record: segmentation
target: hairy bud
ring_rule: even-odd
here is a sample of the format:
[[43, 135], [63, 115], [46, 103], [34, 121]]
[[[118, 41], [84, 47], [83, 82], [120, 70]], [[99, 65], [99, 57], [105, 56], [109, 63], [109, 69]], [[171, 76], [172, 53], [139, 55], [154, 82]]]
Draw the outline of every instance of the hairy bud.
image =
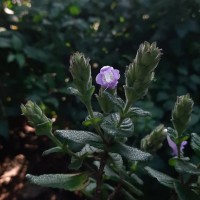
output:
[[148, 152], [153, 153], [155, 152], [162, 147], [163, 143], [163, 142], [165, 139], [167, 134], [167, 130], [165, 129], [163, 125], [160, 125], [158, 126], [148, 135], [144, 137], [141, 141], [141, 149]]
[[48, 118], [47, 118], [43, 112], [37, 104], [32, 102], [33, 101], [28, 101], [24, 106], [22, 103], [21, 108], [22, 114], [27, 118], [31, 126], [32, 125], [36, 130], [36, 134], [41, 135], [47, 135], [51, 133], [52, 125], [52, 121]]
[[151, 44], [147, 42], [143, 42], [145, 43], [141, 44], [137, 52], [137, 54], [134, 60], [127, 68], [125, 75], [126, 76], [126, 80], [125, 91], [127, 100], [130, 102], [134, 101], [146, 95], [149, 86], [154, 77], [154, 71], [158, 64], [160, 60], [162, 54], [160, 49], [157, 47], [155, 42]]
[[190, 97], [188, 93], [187, 95], [185, 95], [177, 97], [177, 100], [175, 104], [174, 108], [172, 112], [172, 121], [173, 125], [176, 130], [178, 134], [178, 135], [182, 134], [186, 128], [190, 120], [191, 114], [193, 107], [193, 101]]

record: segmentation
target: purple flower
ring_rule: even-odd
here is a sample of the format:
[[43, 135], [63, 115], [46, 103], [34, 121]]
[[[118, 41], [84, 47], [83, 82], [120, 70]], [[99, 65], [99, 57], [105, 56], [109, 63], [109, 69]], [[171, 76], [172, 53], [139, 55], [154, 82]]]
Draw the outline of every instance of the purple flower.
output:
[[120, 78], [119, 70], [117, 70], [110, 66], [105, 66], [101, 68], [100, 73], [96, 76], [96, 80], [97, 84], [98, 84], [107, 89], [107, 88], [112, 89], [113, 89], [117, 86], [119, 78]]
[[[176, 156], [178, 155], [178, 150], [177, 146], [174, 142], [174, 140], [173, 142], [169, 136], [167, 136], [167, 139], [168, 143], [172, 150], [173, 151], [172, 154]], [[183, 141], [181, 144], [180, 149], [181, 153], [182, 153], [184, 149], [186, 144], [187, 144], [187, 141]]]

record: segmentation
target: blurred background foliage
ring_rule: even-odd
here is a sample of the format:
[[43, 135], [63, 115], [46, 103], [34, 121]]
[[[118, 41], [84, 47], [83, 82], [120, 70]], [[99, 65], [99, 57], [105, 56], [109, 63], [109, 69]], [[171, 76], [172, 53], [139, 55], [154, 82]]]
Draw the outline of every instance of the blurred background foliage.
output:
[[[70, 55], [78, 50], [91, 58], [91, 64], [94, 69], [94, 79], [100, 67], [104, 65], [109, 65], [119, 69], [123, 75], [126, 67], [136, 55], [139, 44], [145, 40], [151, 42], [156, 41], [159, 47], [163, 49], [163, 57], [156, 72], [156, 81], [152, 84], [149, 94], [141, 101], [136, 104], [152, 112], [153, 117], [137, 121], [136, 132], [146, 134], [161, 122], [169, 125], [170, 113], [177, 96], [190, 93], [195, 102], [194, 110], [190, 127], [192, 131], [198, 131], [200, 119], [199, 93], [200, 81], [200, 0], [182, 0], [178, 1], [164, 0], [160, 1], [156, 0], [69, 0], [63, 1], [44, 0], [40, 1], [34, 0], [5, 0], [0, 3], [0, 95], [0, 134], [4, 137], [8, 136], [8, 119], [20, 116], [19, 105], [29, 99], [38, 102], [48, 115], [55, 119], [58, 125], [64, 125], [76, 128], [81, 125], [79, 120], [84, 118], [86, 114], [83, 105], [77, 104], [79, 100], [66, 94], [66, 89], [70, 84], [70, 78], [68, 70]], [[118, 92], [122, 94], [122, 85]], [[125, 80], [122, 74], [121, 83]]]
[[[82, 52], [91, 58], [94, 78], [102, 66], [109, 65], [119, 69], [121, 74], [119, 93], [123, 96], [124, 71], [135, 56], [140, 43], [147, 41], [151, 42], [156, 41], [159, 47], [163, 49], [163, 56], [156, 72], [156, 78], [145, 98], [137, 102], [137, 106], [152, 112], [152, 117], [139, 120], [135, 123], [136, 131], [140, 138], [149, 133], [158, 124], [163, 123], [167, 126], [170, 125], [171, 111], [178, 95], [189, 93], [194, 100], [195, 104], [189, 131], [198, 132], [200, 127], [200, 103], [199, 99], [200, 89], [200, 0], [181, 0], [177, 1], [167, 0], [67, 0], [31, 0], [5, 0], [0, 2], [0, 137], [9, 139], [10, 120], [15, 120], [20, 117], [20, 104], [30, 100], [37, 102], [44, 109], [48, 116], [55, 120], [57, 126], [78, 129], [81, 125], [80, 121], [87, 115], [85, 109], [77, 98], [67, 95], [66, 88], [70, 85], [71, 79], [69, 72], [69, 59], [71, 54], [77, 51]], [[145, 176], [145, 185], [144, 189], [147, 195], [144, 199], [159, 199], [162, 192], [170, 194], [166, 188], [159, 186], [158, 194], [158, 184]], [[161, 171], [166, 170], [170, 173], [176, 173], [167, 169], [167, 157], [162, 148], [155, 157], [151, 165]], [[151, 181], [151, 187], [147, 184]]]

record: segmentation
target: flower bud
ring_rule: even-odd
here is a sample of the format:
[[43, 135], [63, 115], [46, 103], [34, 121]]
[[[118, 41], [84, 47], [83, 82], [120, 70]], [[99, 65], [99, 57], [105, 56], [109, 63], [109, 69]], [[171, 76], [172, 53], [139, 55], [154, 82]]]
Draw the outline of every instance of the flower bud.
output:
[[154, 71], [158, 64], [160, 60], [162, 54], [160, 49], [157, 47], [155, 42], [151, 44], [147, 42], [143, 42], [145, 43], [141, 44], [137, 52], [137, 54], [133, 62], [128, 66], [125, 74], [126, 78], [126, 80], [125, 91], [127, 100], [130, 102], [134, 101], [146, 95], [149, 86], [154, 77]]
[[190, 120], [191, 114], [193, 107], [193, 101], [190, 97], [188, 93], [187, 95], [185, 95], [177, 97], [177, 100], [175, 104], [174, 108], [172, 112], [172, 121], [173, 125], [176, 130], [179, 136], [180, 135], [185, 131], [185, 130]]
[[48, 118], [45, 115], [37, 104], [32, 102], [33, 101], [28, 101], [24, 106], [22, 103], [21, 108], [22, 114], [26, 116], [31, 126], [32, 125], [36, 130], [36, 134], [39, 135], [47, 135], [51, 133], [52, 125], [52, 121]]
[[167, 132], [163, 125], [162, 124], [158, 126], [150, 133], [150, 134], [144, 137], [141, 141], [141, 149], [150, 153], [154, 153], [155, 152], [162, 147], [163, 143], [164, 139], [165, 140], [167, 133]]
[[76, 88], [79, 92], [81, 94], [81, 98], [84, 102], [89, 100], [91, 97], [94, 91], [94, 87], [92, 86], [91, 67], [89, 63], [89, 59], [87, 58], [85, 58], [84, 54], [80, 53], [76, 52], [78, 53], [73, 54], [70, 59], [70, 71], [72, 75], [73, 79], [73, 82]]

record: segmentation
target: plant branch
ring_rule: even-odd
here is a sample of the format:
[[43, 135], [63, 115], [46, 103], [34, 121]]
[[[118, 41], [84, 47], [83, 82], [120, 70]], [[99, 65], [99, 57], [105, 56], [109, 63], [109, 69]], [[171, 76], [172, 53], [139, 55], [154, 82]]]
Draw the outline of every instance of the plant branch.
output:
[[[107, 140], [105, 139], [103, 134], [99, 126], [95, 123], [93, 123], [93, 125], [96, 131], [102, 139], [105, 144], [108, 144]], [[91, 119], [95, 118], [94, 117], [93, 109], [92, 108], [91, 103], [87, 104], [89, 105], [85, 104], [85, 105], [87, 109]]]
[[122, 183], [120, 181], [115, 188], [115, 190], [109, 195], [107, 200], [110, 200], [115, 199], [116, 196], [120, 191], [122, 187]]
[[99, 169], [97, 173], [96, 184], [96, 189], [94, 197], [94, 200], [101, 200], [101, 194], [100, 196], [101, 192], [102, 180], [103, 178], [104, 170], [108, 156], [108, 152], [105, 150], [102, 155], [100, 162], [100, 164]]

